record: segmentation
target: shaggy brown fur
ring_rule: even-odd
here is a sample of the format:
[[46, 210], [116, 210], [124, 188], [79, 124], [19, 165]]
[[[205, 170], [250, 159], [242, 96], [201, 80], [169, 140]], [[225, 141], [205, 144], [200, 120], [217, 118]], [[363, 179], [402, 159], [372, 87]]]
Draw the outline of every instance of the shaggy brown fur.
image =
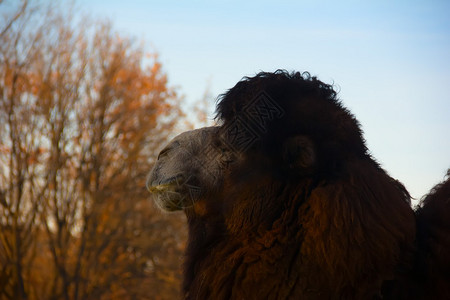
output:
[[[306, 74], [278, 71], [274, 73], [261, 73], [252, 78], [245, 78], [220, 98], [217, 108], [217, 115], [222, 125], [186, 133], [176, 139], [164, 150], [148, 180], [149, 189], [156, 194], [161, 207], [185, 210], [189, 225], [189, 238], [185, 263], [184, 298], [189, 299], [350, 299], [407, 298], [409, 285], [418, 281], [416, 274], [422, 256], [428, 275], [443, 278], [441, 273], [448, 270], [449, 257], [440, 253], [442, 243], [447, 243], [446, 235], [438, 230], [442, 224], [432, 216], [436, 208], [443, 208], [442, 217], [448, 217], [448, 189], [430, 194], [418, 214], [418, 226], [423, 232], [418, 242], [432, 246], [419, 248], [427, 255], [414, 255], [415, 249], [416, 223], [409, 196], [403, 185], [388, 175], [374, 160], [368, 152], [358, 123], [351, 113], [340, 104], [332, 87]], [[201, 159], [201, 145], [207, 144], [207, 139], [215, 147]], [[198, 194], [184, 197], [188, 192], [187, 186], [196, 186], [202, 189]], [[205, 174], [199, 166], [202, 159], [215, 174]], [[433, 281], [426, 286], [443, 288], [445, 281], [441, 284]], [[429, 242], [435, 229], [438, 236], [435, 244]], [[180, 148], [190, 155], [180, 154]], [[428, 261], [439, 262], [437, 267]], [[442, 272], [438, 266], [447, 267]]]
[[[415, 282], [420, 288], [418, 292], [422, 299], [450, 299], [450, 177], [447, 180], [435, 186], [432, 190], [424, 199], [416, 212], [417, 216], [418, 242], [417, 265], [415, 271]], [[450, 170], [447, 175], [450, 176]]]

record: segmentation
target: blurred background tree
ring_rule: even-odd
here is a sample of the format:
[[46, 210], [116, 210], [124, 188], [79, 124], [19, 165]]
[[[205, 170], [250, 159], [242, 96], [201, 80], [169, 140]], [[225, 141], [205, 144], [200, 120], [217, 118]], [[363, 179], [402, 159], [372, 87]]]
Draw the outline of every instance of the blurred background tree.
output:
[[157, 152], [179, 124], [185, 124], [186, 119], [180, 108], [181, 99], [170, 85], [156, 54], [147, 54], [144, 47], [130, 38], [116, 33], [108, 22], [94, 22], [52, 4], [47, 7], [25, 0], [11, 4], [0, 0], [0, 7], [5, 8], [0, 25], [0, 299], [173, 299], [179, 297], [180, 268], [186, 235], [184, 215], [178, 214], [164, 215], [153, 207], [145, 187], [146, 176], [152, 165]]

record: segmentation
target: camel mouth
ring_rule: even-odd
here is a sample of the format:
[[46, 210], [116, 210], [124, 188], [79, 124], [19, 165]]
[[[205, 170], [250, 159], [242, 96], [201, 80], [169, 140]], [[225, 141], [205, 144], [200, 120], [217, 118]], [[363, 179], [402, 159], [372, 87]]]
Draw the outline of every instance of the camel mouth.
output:
[[155, 181], [148, 185], [147, 186], [148, 191], [153, 194], [164, 193], [170, 191], [175, 192], [175, 190], [179, 189], [184, 183], [185, 182], [184, 177], [181, 173], [163, 180], [161, 180], [158, 182]]
[[153, 179], [151, 173], [146, 184], [147, 189], [150, 193], [154, 203], [158, 206], [159, 209], [170, 212], [172, 211], [183, 210], [193, 206], [196, 201], [203, 195], [204, 191], [201, 189], [195, 176], [190, 176], [186, 177], [184, 173], [179, 173], [174, 176], [166, 177], [162, 179]]
[[152, 182], [151, 185], [147, 186], [148, 189], [153, 196], [154, 201], [160, 209], [171, 212], [172, 211], [183, 210], [186, 206], [187, 198], [186, 191], [186, 182], [185, 178], [182, 173], [177, 175], [161, 180], [157, 182]]
[[169, 191], [173, 189], [173, 187], [174, 187], [178, 186], [175, 184], [169, 183], [167, 184], [162, 184], [148, 187], [149, 192], [153, 194], [155, 194], [164, 193]]

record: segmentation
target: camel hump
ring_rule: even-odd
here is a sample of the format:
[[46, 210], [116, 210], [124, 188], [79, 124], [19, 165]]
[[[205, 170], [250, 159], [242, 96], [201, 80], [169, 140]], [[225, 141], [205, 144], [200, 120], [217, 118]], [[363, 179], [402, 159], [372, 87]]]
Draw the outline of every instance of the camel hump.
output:
[[430, 296], [430, 299], [450, 299], [450, 168], [447, 173], [446, 180], [435, 186], [422, 200], [416, 212], [417, 222], [417, 241], [418, 245], [417, 266], [417, 275], [423, 277], [419, 279], [424, 283], [424, 294]]

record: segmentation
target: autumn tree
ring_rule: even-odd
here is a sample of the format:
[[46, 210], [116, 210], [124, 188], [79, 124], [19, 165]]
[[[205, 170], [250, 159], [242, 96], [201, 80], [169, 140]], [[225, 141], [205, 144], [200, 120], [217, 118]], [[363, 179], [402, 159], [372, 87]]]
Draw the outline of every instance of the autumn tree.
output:
[[107, 22], [95, 23], [85, 19], [76, 23], [70, 14], [55, 7], [47, 9], [32, 7], [24, 1], [14, 16], [6, 18], [0, 29], [0, 173], [0, 299], [170, 299], [178, 296], [180, 258], [186, 236], [181, 215], [169, 216], [163, 215], [152, 207], [145, 186], [146, 175], [160, 146], [171, 133], [183, 115], [179, 108], [179, 98], [168, 82], [156, 55], [146, 53], [145, 48], [129, 38], [117, 34]]

